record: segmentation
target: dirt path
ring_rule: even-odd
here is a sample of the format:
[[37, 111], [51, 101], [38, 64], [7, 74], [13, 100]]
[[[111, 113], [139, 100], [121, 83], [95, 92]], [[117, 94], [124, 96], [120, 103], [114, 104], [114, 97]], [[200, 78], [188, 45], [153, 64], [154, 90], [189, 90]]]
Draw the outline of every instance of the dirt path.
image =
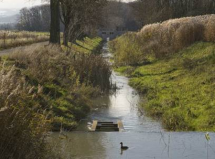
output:
[[40, 46], [44, 46], [50, 44], [47, 42], [39, 42], [41, 43], [36, 43], [29, 45], [17, 47], [13, 48], [0, 51], [0, 56], [1, 56], [12, 53], [13, 51], [17, 50], [21, 50], [31, 46], [32, 48], [32, 46], [36, 48], [36, 47]]

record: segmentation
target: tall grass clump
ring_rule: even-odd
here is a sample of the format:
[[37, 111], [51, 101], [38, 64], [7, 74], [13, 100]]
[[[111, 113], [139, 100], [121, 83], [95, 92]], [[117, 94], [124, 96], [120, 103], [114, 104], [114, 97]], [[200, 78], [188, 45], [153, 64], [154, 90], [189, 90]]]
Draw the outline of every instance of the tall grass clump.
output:
[[49, 124], [50, 122], [49, 113], [41, 109], [41, 105], [33, 103], [33, 97], [30, 91], [31, 87], [22, 76], [19, 70], [14, 67], [10, 67], [4, 68], [4, 66], [1, 62], [0, 81], [0, 121], [1, 125], [0, 132], [0, 154], [1, 158], [10, 159], [20, 158], [25, 159], [31, 158], [33, 159], [44, 158], [49, 158], [48, 156], [49, 150], [46, 144], [45, 138], [47, 135], [50, 128]]
[[215, 15], [204, 15], [200, 16], [192, 17], [188, 17], [177, 19], [172, 19], [161, 23], [151, 24], [144, 26], [140, 32], [134, 33], [128, 33], [110, 42], [111, 47], [114, 51], [117, 63], [126, 65], [127, 64], [131, 64], [135, 65], [137, 63], [143, 63], [146, 61], [150, 62], [156, 58], [160, 59], [167, 56], [171, 56], [172, 54], [177, 52], [186, 47], [198, 41], [213, 42], [215, 41]]

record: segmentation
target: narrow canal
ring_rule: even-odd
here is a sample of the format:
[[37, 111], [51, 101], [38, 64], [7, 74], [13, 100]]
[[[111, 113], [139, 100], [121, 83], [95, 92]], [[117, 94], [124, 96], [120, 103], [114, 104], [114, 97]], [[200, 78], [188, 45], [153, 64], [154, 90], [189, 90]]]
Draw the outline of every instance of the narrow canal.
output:
[[[208, 142], [205, 138], [205, 133], [197, 132], [169, 132], [164, 130], [159, 122], [147, 117], [144, 112], [139, 106], [140, 101], [143, 102], [137, 92], [127, 84], [129, 79], [114, 72], [111, 77], [112, 83], [116, 84], [117, 88], [116, 92], [100, 97], [94, 101], [94, 105], [98, 108], [92, 111], [87, 118], [83, 120], [76, 131], [65, 133], [69, 137], [65, 139], [60, 139], [58, 133], [53, 133], [53, 146], [56, 147], [56, 151], [62, 151], [65, 159], [75, 158], [76, 159], [215, 159], [215, 133], [210, 133], [211, 140]], [[115, 121], [120, 120], [124, 123], [125, 132], [89, 132], [88, 125], [92, 120], [107, 121]], [[125, 151], [121, 151], [120, 146], [120, 141], [130, 148]], [[104, 47], [104, 57], [111, 56], [106, 45]]]

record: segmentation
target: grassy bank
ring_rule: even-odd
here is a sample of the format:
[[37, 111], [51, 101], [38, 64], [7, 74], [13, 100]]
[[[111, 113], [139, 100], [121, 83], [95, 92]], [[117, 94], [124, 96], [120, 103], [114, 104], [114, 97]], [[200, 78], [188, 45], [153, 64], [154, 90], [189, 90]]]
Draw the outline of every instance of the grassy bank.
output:
[[87, 37], [85, 38], [81, 41], [80, 40], [76, 40], [76, 43], [74, 44], [69, 43], [71, 44], [69, 44], [73, 51], [75, 51], [77, 53], [81, 52], [87, 54], [92, 54], [90, 53], [96, 54], [100, 54], [100, 50], [102, 49], [102, 44], [101, 46], [102, 40], [102, 39], [98, 37], [91, 39]]
[[8, 49], [11, 48], [15, 47], [22, 46], [39, 42], [48, 41], [49, 39], [49, 33], [36, 32], [18, 31], [0, 31], [0, 50]]
[[1, 121], [0, 136], [0, 153], [3, 158], [55, 158], [52, 156], [46, 154], [51, 150], [46, 144], [46, 138], [48, 131], [52, 130], [57, 131], [64, 129], [71, 130], [76, 127], [80, 119], [84, 118], [90, 110], [91, 106], [91, 99], [101, 93], [109, 89], [109, 77], [111, 73], [108, 63], [99, 56], [92, 54], [87, 55], [84, 53], [66, 52], [58, 46], [44, 46], [46, 47], [30, 48], [30, 47], [20, 51], [16, 51], [12, 54], [6, 57], [0, 59], [0, 117]]
[[[214, 43], [206, 42], [198, 42], [192, 41], [189, 47], [183, 46], [179, 51], [169, 50], [165, 45], [159, 50], [168, 50], [165, 54], [157, 52], [153, 50], [143, 49], [141, 46], [150, 44], [151, 40], [146, 43], [138, 40], [145, 33], [143, 28], [142, 33], [130, 33], [121, 37], [110, 43], [110, 46], [115, 54], [116, 65], [118, 66], [117, 71], [126, 74], [130, 77], [130, 85], [140, 91], [146, 98], [147, 102], [142, 104], [148, 114], [163, 121], [164, 127], [169, 130], [180, 130], [211, 131], [215, 131], [215, 100], [215, 96], [214, 92], [215, 86], [215, 47]], [[133, 46], [129, 47], [124, 47], [125, 41]], [[171, 43], [170, 47], [174, 44], [179, 43], [174, 39]], [[173, 24], [177, 20], [173, 20], [168, 22]], [[132, 39], [130, 36], [139, 37]], [[210, 37], [212, 42], [215, 37]], [[195, 25], [193, 25], [193, 29], [196, 30]], [[182, 30], [181, 35], [185, 35]], [[207, 31], [203, 32], [206, 36]], [[198, 33], [193, 32], [194, 36]], [[202, 25], [206, 25], [203, 22]]]

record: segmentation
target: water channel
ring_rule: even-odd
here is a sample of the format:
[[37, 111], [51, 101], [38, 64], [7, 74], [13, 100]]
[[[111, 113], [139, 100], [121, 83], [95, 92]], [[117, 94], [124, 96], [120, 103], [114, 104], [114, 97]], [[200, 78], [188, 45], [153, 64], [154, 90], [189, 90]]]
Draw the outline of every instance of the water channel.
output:
[[[215, 133], [210, 133], [211, 140], [208, 142], [205, 138], [205, 132], [169, 132], [163, 129], [160, 123], [146, 116], [143, 109], [142, 111], [139, 106], [140, 101], [143, 102], [136, 90], [128, 85], [128, 80], [129, 79], [114, 72], [111, 77], [113, 83], [115, 83], [118, 88], [115, 93], [100, 97], [93, 102], [99, 108], [92, 111], [87, 118], [83, 120], [77, 130], [72, 132], [68, 132], [65, 134], [69, 137], [65, 139], [59, 139], [59, 133], [53, 133], [52, 135], [55, 145], [59, 151], [63, 152], [65, 159], [75, 158], [76, 159], [215, 159]], [[90, 132], [87, 126], [92, 120], [107, 121], [115, 121], [120, 120], [123, 122], [125, 130], [122, 132]], [[125, 151], [121, 151], [120, 146], [120, 142], [122, 142], [130, 148]], [[106, 44], [104, 47], [104, 57], [110, 56], [107, 50]]]

